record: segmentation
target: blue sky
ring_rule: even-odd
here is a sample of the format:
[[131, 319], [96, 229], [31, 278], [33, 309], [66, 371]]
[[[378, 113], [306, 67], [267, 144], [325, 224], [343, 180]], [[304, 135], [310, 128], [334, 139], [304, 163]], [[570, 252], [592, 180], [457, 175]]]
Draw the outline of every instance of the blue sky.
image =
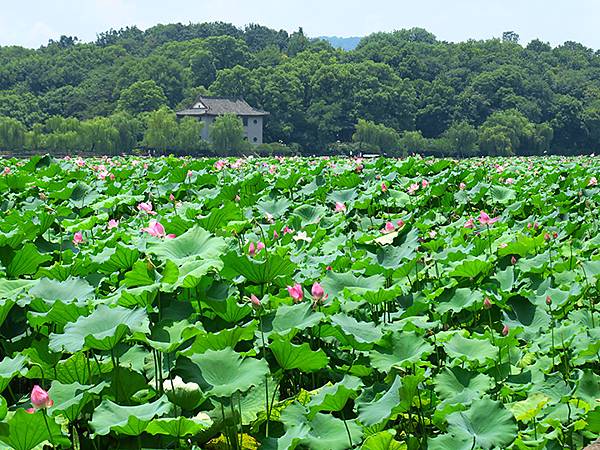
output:
[[482, 39], [501, 36], [503, 31], [512, 30], [520, 34], [522, 44], [537, 37], [554, 45], [570, 40], [577, 41], [596, 49], [600, 48], [600, 36], [596, 23], [600, 15], [600, 0], [467, 0], [308, 0], [296, 1], [274, 0], [3, 0], [0, 12], [0, 45], [19, 45], [37, 47], [63, 34], [76, 36], [85, 41], [95, 40], [96, 33], [133, 24], [143, 29], [158, 23], [220, 21], [230, 22], [240, 26], [250, 23], [260, 23], [274, 28], [292, 31], [302, 26], [308, 36], [332, 35], [345, 36], [362, 36], [377, 31], [389, 31], [402, 28], [423, 27], [434, 33], [440, 40], [461, 41], [469, 38]]

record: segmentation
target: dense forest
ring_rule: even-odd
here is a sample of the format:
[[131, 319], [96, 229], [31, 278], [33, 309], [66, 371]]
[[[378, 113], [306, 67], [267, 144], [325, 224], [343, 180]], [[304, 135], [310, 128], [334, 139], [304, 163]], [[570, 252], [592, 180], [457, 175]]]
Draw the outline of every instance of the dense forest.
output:
[[423, 28], [373, 34], [362, 39], [353, 51], [338, 50], [322, 39], [308, 39], [301, 29], [291, 34], [252, 24], [243, 29], [224, 23], [158, 25], [143, 31], [133, 27], [101, 33], [93, 43], [81, 43], [77, 38], [64, 36], [36, 50], [13, 46], [0, 47], [0, 150], [128, 152], [136, 148], [163, 148], [190, 152], [207, 150], [195, 140], [197, 129], [190, 122], [176, 122], [172, 111], [187, 105], [199, 94], [245, 98], [251, 105], [271, 112], [265, 127], [265, 140], [289, 151], [318, 152], [346, 152], [354, 149], [464, 156], [482, 154], [497, 155], [555, 153], [581, 153], [598, 151], [600, 132], [600, 53], [572, 41], [554, 48], [536, 39], [523, 46], [515, 33], [508, 32], [498, 39], [452, 43], [440, 41]]

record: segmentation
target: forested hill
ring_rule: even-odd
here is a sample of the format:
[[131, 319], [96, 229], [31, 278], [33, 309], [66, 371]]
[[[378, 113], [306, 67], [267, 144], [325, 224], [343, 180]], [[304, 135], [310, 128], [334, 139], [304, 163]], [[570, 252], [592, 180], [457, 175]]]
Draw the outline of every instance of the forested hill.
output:
[[[301, 30], [290, 34], [253, 24], [243, 29], [224, 23], [158, 25], [143, 32], [134, 27], [100, 34], [94, 43], [79, 43], [76, 38], [64, 37], [36, 50], [17, 47], [0, 47], [0, 116], [18, 119], [28, 130], [20, 145], [37, 148], [43, 133], [67, 133], [77, 120], [63, 121], [51, 116], [75, 117], [81, 121], [100, 116], [144, 119], [144, 113], [165, 105], [173, 109], [189, 103], [198, 93], [245, 98], [251, 105], [271, 112], [266, 124], [265, 141], [286, 143], [310, 151], [325, 148], [351, 146], [352, 139], [374, 143], [372, 133], [382, 138], [380, 147], [399, 146], [405, 151], [475, 154], [540, 153], [547, 150], [566, 153], [598, 151], [600, 139], [600, 53], [571, 41], [555, 48], [538, 40], [521, 45], [515, 33], [505, 33], [502, 39], [456, 43], [443, 42], [422, 28], [369, 35], [352, 51], [337, 50], [323, 40], [309, 40]], [[0, 121], [0, 142], [3, 130], [6, 144], [6, 118]], [[123, 146], [136, 146], [136, 139], [129, 139]], [[361, 132], [355, 133], [359, 119], [363, 119]]]

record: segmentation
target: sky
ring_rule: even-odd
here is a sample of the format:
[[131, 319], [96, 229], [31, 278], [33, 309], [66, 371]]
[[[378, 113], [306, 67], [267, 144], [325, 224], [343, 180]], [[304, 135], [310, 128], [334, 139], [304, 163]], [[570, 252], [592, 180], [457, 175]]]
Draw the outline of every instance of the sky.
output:
[[240, 26], [255, 23], [292, 32], [302, 26], [307, 36], [364, 36], [377, 31], [390, 31], [403, 28], [422, 27], [435, 34], [440, 40], [455, 41], [501, 37], [502, 32], [510, 30], [519, 34], [523, 45], [536, 37], [555, 46], [567, 41], [576, 41], [595, 49], [600, 49], [600, 35], [597, 31], [597, 22], [600, 15], [600, 1], [595, 0], [342, 0], [83, 0], [0, 0], [0, 45], [18, 45], [35, 48], [63, 35], [75, 36], [84, 41], [93, 41], [98, 33], [131, 25], [144, 29], [159, 23], [223, 21]]

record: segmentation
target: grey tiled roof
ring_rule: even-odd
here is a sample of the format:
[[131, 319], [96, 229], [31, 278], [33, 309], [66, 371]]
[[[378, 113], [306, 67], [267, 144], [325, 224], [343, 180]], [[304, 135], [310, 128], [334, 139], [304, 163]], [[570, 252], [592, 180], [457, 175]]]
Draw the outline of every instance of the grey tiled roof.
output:
[[[241, 116], [265, 116], [270, 113], [256, 109], [250, 106], [247, 102], [242, 99], [235, 99], [201, 96], [196, 99], [193, 105], [186, 109], [177, 112], [177, 116], [196, 116], [205, 115], [216, 116], [231, 113]], [[207, 108], [196, 107], [199, 103], [205, 106]]]

